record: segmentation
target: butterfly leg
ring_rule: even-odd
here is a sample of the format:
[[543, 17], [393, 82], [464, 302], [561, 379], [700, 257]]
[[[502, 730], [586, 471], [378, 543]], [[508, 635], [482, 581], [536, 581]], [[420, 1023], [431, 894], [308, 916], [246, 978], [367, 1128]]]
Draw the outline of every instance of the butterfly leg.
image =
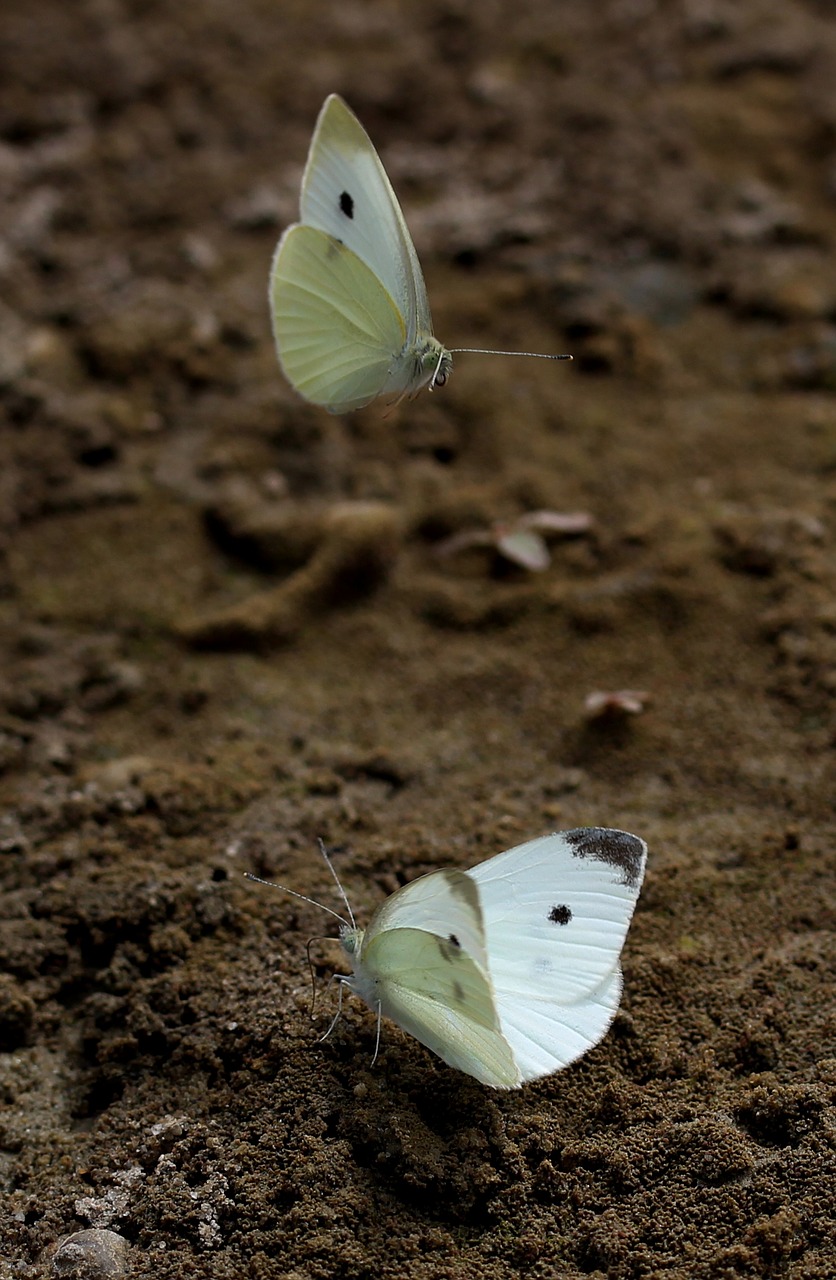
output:
[[328, 1039], [338, 1022], [341, 1016], [344, 985], [348, 979], [342, 975], [333, 975], [329, 982], [335, 980], [339, 982], [339, 987], [338, 1008], [325, 1033], [318, 1039], [317, 1043], [321, 1043]]
[[[310, 1017], [313, 1022], [315, 1014], [317, 990], [316, 983], [316, 977], [311, 952], [311, 947], [313, 943], [321, 940], [318, 936], [308, 940], [306, 947], [307, 960], [310, 974], [311, 984], [311, 1002]], [[332, 974], [328, 981], [328, 988], [334, 980], [338, 980], [342, 983], [346, 980], [345, 976], [341, 975]], [[342, 988], [340, 988], [340, 1002], [337, 1017], [341, 1008], [342, 992]]]
[[381, 1004], [377, 1003], [377, 1017], [376, 1038], [374, 1054], [370, 1065], [373, 1067], [377, 1060], [379, 1053], [381, 1034], [382, 1010]]
[[442, 372], [442, 367], [445, 357], [449, 354], [442, 348], [439, 353], [439, 356], [429, 386], [430, 391], [434, 390], [436, 386], [442, 387], [446, 382], [447, 378], [446, 372]]

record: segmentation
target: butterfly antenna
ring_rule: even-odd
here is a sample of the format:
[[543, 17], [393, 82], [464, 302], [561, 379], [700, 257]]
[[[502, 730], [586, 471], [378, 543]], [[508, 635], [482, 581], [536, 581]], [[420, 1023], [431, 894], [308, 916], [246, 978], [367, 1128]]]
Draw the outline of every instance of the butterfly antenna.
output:
[[322, 839], [318, 837], [318, 844], [323, 858], [334, 880], [340, 895], [346, 907], [350, 919], [351, 927], [356, 929], [356, 922], [349, 901]]
[[[330, 908], [300, 893], [280, 884], [263, 879], [250, 872], [244, 872], [244, 877], [254, 882], [277, 889], [293, 897], [327, 912], [336, 918], [346, 927], [357, 928], [349, 906], [350, 924], [344, 917]], [[348, 904], [343, 892], [343, 900]]]
[[504, 351], [488, 349], [460, 348], [451, 348], [448, 353], [453, 354], [469, 353], [476, 354], [486, 354], [502, 356], [518, 356], [528, 358], [539, 358], [553, 360], [573, 360], [573, 356], [569, 354], [553, 354], [516, 351]]

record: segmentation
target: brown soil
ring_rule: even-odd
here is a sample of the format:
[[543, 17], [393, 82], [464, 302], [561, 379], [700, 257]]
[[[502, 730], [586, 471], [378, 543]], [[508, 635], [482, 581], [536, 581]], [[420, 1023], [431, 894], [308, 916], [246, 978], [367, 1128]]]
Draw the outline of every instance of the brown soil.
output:
[[[0, 716], [2, 1192], [0, 1275], [207, 1277], [711, 1277], [830, 1277], [836, 1272], [834, 923], [836, 364], [836, 14], [827, 0], [603, 0], [596, 4], [214, 0], [5, 0], [0, 21]], [[575, 1067], [516, 1093], [497, 1094], [454, 1072], [388, 1023], [374, 1066], [375, 1018], [353, 999], [327, 1044], [328, 994], [310, 1024], [305, 940], [330, 928], [323, 913], [243, 880], [247, 868], [335, 904], [314, 838], [328, 842], [360, 918], [403, 881], [441, 865], [465, 866], [547, 829], [595, 824], [633, 829], [651, 845], [648, 876], [624, 953], [625, 999], [609, 1036]], [[265, 278], [279, 230], [295, 213], [302, 162], [317, 109], [330, 90], [342, 91], [376, 140], [411, 221], [443, 342], [574, 352], [573, 366], [461, 356], [444, 391], [339, 419], [301, 403], [281, 379], [270, 337]], [[480, 546], [439, 558], [439, 541], [538, 509], [590, 513], [592, 530], [551, 542], [551, 568], [527, 573]], [[650, 694], [642, 713], [588, 718], [586, 696], [628, 689]], [[332, 943], [313, 947], [319, 986], [339, 962]]]

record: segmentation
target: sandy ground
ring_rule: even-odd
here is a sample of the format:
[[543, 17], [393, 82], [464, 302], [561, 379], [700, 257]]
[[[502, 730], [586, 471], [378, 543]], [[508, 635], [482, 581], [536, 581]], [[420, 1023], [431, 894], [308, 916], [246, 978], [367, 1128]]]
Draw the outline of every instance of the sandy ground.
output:
[[[836, 355], [836, 10], [824, 0], [603, 0], [598, 4], [216, 0], [5, 0], [0, 18], [0, 843], [3, 883], [0, 929], [0, 1275], [441, 1279], [447, 1277], [830, 1277], [836, 1272], [834, 923]], [[312, 1025], [305, 941], [331, 930], [325, 914], [242, 879], [248, 869], [337, 906], [314, 839], [327, 841], [360, 919], [400, 883], [437, 866], [466, 866], [544, 830], [614, 825], [642, 834], [651, 848], [647, 879], [624, 953], [625, 1000], [608, 1037], [575, 1067], [516, 1093], [498, 1094], [451, 1070], [388, 1023], [373, 1067], [374, 1016], [351, 999], [330, 1042], [316, 1043], [334, 1005], [325, 989]], [[448, 344], [572, 351], [572, 366], [460, 356], [443, 392], [337, 419], [298, 401], [277, 368], [264, 296], [272, 247], [296, 209], [302, 164], [318, 106], [329, 91], [342, 91], [374, 136], [405, 207], [427, 275], [437, 334]], [[550, 541], [551, 567], [530, 573], [482, 546], [439, 557], [444, 539], [538, 510], [589, 513], [589, 531]], [[642, 714], [589, 719], [587, 695], [629, 689], [649, 694]], [[335, 943], [313, 946], [318, 986], [341, 964]]]

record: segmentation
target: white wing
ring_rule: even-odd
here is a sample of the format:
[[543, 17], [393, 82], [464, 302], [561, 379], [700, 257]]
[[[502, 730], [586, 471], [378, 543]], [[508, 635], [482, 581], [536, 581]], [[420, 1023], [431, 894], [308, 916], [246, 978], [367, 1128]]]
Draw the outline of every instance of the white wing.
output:
[[407, 344], [411, 346], [418, 334], [432, 334], [429, 305], [420, 265], [402, 211], [381, 162], [363, 126], [341, 98], [333, 93], [327, 98], [319, 114], [303, 177], [300, 217], [303, 224], [320, 229], [348, 246], [373, 272], [402, 311], [407, 331]]
[[643, 880], [647, 851], [644, 842], [628, 833], [598, 828], [585, 828], [540, 838], [496, 856], [465, 873], [478, 885], [495, 1005], [503, 1033], [511, 1045], [523, 1082], [564, 1067], [602, 1039], [617, 1009], [621, 990], [619, 957]]
[[494, 991], [494, 1000], [502, 1033], [512, 1049], [520, 1084], [551, 1074], [570, 1065], [603, 1039], [618, 1009], [622, 987], [621, 965], [616, 964], [615, 970], [605, 982], [583, 1000], [571, 1005], [557, 1005], [546, 997], [523, 996], [517, 991]]

